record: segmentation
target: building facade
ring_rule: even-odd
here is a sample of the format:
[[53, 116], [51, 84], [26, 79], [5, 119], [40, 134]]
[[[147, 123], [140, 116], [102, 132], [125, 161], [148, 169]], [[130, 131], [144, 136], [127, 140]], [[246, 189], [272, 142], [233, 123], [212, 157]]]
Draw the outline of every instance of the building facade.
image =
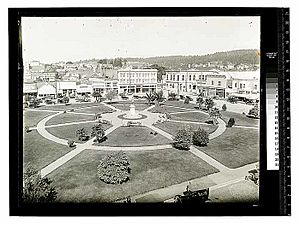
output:
[[171, 92], [182, 95], [189, 94], [194, 94], [198, 93], [202, 90], [205, 96], [213, 96], [217, 95], [221, 96], [225, 95], [226, 81], [226, 76], [222, 75], [215, 71], [191, 70], [167, 70], [166, 73], [165, 80], [164, 80], [166, 84], [165, 87], [169, 92]]
[[126, 69], [124, 70], [118, 70], [117, 74], [118, 74], [119, 89], [119, 93], [135, 93], [137, 94], [157, 91], [157, 70], [155, 69]]

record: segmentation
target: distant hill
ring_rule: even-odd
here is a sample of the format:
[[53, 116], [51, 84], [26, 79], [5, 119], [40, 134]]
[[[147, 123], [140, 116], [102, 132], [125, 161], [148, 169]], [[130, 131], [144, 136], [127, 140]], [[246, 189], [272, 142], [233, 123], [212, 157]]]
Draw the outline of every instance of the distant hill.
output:
[[247, 64], [251, 65], [259, 63], [259, 59], [258, 50], [252, 49], [244, 49], [242, 50], [237, 50], [222, 52], [217, 52], [212, 54], [202, 55], [198, 55], [184, 56], [180, 55], [174, 56], [161, 56], [157, 57], [139, 58], [126, 58], [127, 61], [144, 62], [144, 63], [155, 64], [169, 68], [180, 67], [184, 64], [203, 64], [215, 62], [218, 63], [222, 63], [223, 65], [230, 64]]

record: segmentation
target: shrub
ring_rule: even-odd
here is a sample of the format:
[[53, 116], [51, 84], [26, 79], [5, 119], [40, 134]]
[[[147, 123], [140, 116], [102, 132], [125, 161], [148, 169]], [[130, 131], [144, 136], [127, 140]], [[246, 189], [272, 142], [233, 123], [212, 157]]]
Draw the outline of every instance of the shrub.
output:
[[100, 143], [105, 140], [105, 132], [101, 124], [95, 124], [92, 128], [91, 137], [95, 137], [96, 135], [96, 142]]
[[170, 94], [169, 92], [168, 99], [168, 100], [173, 101], [177, 100], [177, 96], [176, 93], [171, 92]]
[[238, 99], [234, 96], [229, 96], [227, 100], [229, 102], [235, 104], [233, 103], [237, 103]]
[[186, 97], [184, 101], [184, 104], [189, 104], [190, 99]]
[[130, 169], [129, 165], [130, 165], [127, 157], [125, 153], [121, 151], [119, 153], [113, 154], [108, 155], [103, 158], [98, 166], [98, 177], [104, 182], [110, 184], [120, 184], [129, 180]]
[[29, 127], [27, 126], [25, 126], [25, 132], [27, 133], [31, 131]]
[[166, 117], [166, 119], [171, 119], [171, 114], [169, 113], [165, 113]]
[[227, 109], [227, 108], [226, 104], [223, 104], [222, 109], [224, 111], [228, 110]]
[[75, 143], [74, 140], [68, 140], [68, 143], [67, 141], [69, 148], [70, 146], [70, 148], [75, 146], [74, 143]]
[[55, 200], [57, 196], [57, 192], [55, 191], [55, 187], [52, 184], [53, 181], [49, 178], [46, 177], [42, 178], [41, 177], [40, 173], [34, 168], [32, 166], [28, 165], [24, 172], [23, 179], [23, 185], [22, 200], [27, 203], [43, 203], [56, 201]]
[[255, 118], [259, 118], [259, 111], [258, 106], [254, 106], [253, 108], [249, 110], [248, 116], [254, 117]]
[[179, 129], [177, 133], [173, 139], [173, 146], [178, 149], [185, 150], [189, 150], [189, 148], [192, 143], [192, 137], [191, 132], [186, 129]]
[[76, 132], [76, 138], [77, 136], [78, 140], [83, 141], [87, 141], [89, 138], [89, 134], [88, 136], [86, 129], [84, 128], [80, 128], [82, 129], [78, 129]]
[[192, 140], [194, 145], [201, 146], [206, 146], [209, 142], [209, 135], [207, 131], [199, 127], [199, 129], [193, 133], [193, 135]]
[[232, 127], [235, 123], [235, 119], [234, 118], [230, 118], [227, 124], [227, 127]]

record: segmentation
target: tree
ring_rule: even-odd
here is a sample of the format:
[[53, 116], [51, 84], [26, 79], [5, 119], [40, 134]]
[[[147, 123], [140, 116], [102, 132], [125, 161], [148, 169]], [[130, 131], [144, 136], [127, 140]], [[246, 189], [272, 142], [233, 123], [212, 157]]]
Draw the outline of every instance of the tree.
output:
[[95, 124], [92, 128], [91, 137], [95, 137], [96, 135], [96, 142], [101, 143], [105, 138], [105, 132], [101, 124]]
[[193, 138], [192, 136], [193, 143], [194, 145], [201, 146], [206, 146], [209, 142], [209, 135], [207, 131], [199, 127], [199, 129], [193, 133]]
[[63, 97], [63, 101], [66, 105], [69, 101], [69, 97], [65, 96]]
[[76, 132], [76, 137], [79, 139], [77, 140], [84, 141], [85, 141], [89, 139], [89, 137], [85, 128], [80, 128], [82, 129], [78, 129]]
[[173, 139], [173, 146], [178, 149], [185, 150], [189, 150], [190, 146], [192, 143], [192, 136], [190, 131], [186, 129], [179, 129], [177, 133]]
[[168, 94], [168, 96], [169, 100], [173, 101], [176, 100], [176, 95], [177, 97], [176, 93], [172, 92]]
[[158, 91], [160, 92], [154, 92], [155, 100], [156, 101], [158, 105], [161, 105], [159, 104], [165, 100], [164, 94], [163, 96], [163, 91]]
[[205, 105], [208, 110], [210, 110], [214, 105], [215, 104], [212, 98], [209, 98], [205, 99]]
[[38, 172], [35, 168], [28, 164], [23, 175], [23, 189], [22, 198], [24, 202], [29, 203], [41, 203], [54, 202], [57, 197], [57, 192], [55, 191], [55, 187], [52, 185], [53, 181], [49, 178], [46, 177], [42, 178], [40, 172]]
[[184, 104], [189, 104], [189, 100], [190, 102], [189, 98], [186, 97], [184, 101]]
[[232, 127], [235, 123], [235, 122], [234, 118], [230, 118], [227, 124], [228, 129], [229, 128]]
[[229, 102], [233, 104], [237, 103], [238, 100], [237, 99], [235, 96], [229, 96], [227, 100]]
[[155, 95], [151, 92], [150, 93], [146, 93], [146, 98], [148, 102], [149, 106], [155, 99]]
[[226, 104], [223, 104], [222, 109], [224, 111], [228, 110], [227, 109], [227, 108]]
[[198, 103], [199, 107], [200, 110], [202, 106], [205, 102], [204, 97], [203, 99], [204, 93], [202, 92], [201, 91], [198, 95], [196, 102]]
[[217, 119], [221, 117], [221, 114], [218, 108], [212, 108], [209, 112], [209, 116], [212, 118]]
[[249, 111], [248, 116], [254, 117], [255, 118], [259, 118], [259, 112], [258, 105], [256, 105], [251, 109]]
[[98, 91], [94, 91], [92, 95], [92, 96], [96, 98], [96, 102], [99, 102], [101, 97], [102, 97], [101, 93]]
[[117, 95], [116, 91], [112, 91], [114, 90], [108, 92], [106, 93], [106, 97], [109, 101], [113, 101], [111, 100], [114, 99]]

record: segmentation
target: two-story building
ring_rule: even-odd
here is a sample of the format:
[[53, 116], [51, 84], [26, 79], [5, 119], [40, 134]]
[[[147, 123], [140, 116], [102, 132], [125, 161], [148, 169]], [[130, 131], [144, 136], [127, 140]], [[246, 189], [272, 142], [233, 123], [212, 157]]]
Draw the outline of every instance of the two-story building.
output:
[[165, 79], [166, 87], [169, 92], [173, 92], [177, 94], [182, 94], [182, 95], [199, 93], [199, 91], [203, 91], [206, 96], [212, 96], [217, 95], [224, 96], [226, 85], [226, 77], [221, 75], [216, 71], [195, 70], [191, 69], [192, 70], [167, 70], [166, 72]]
[[123, 69], [117, 71], [119, 86], [119, 93], [137, 93], [137, 94], [157, 91], [157, 70], [155, 69]]
[[60, 81], [62, 82], [57, 82], [56, 89], [57, 87], [57, 94], [58, 96], [62, 96], [75, 97], [76, 91], [76, 82], [68, 81]]

